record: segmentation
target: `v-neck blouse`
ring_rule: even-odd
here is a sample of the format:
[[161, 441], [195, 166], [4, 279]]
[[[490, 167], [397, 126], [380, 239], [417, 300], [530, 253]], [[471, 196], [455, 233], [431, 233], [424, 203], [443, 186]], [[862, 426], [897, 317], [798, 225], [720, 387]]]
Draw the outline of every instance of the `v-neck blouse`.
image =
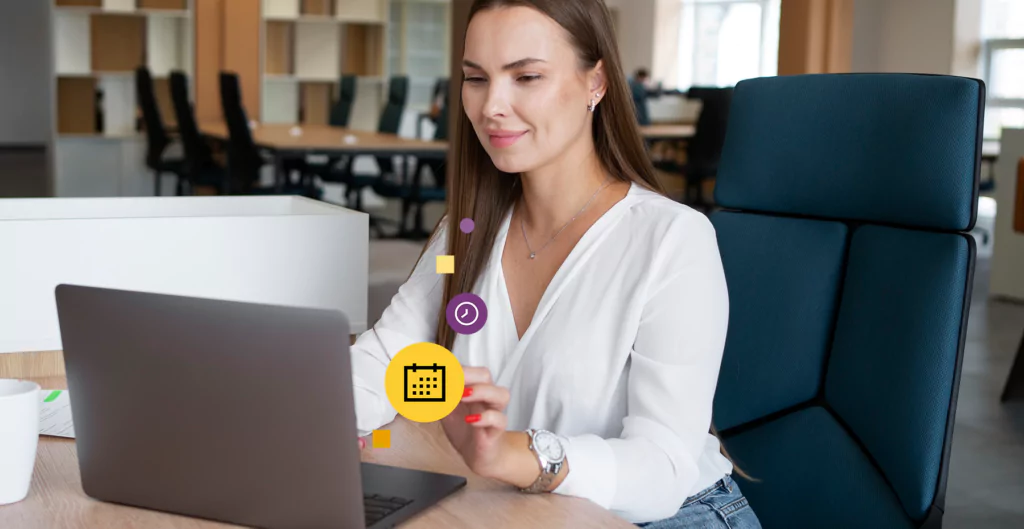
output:
[[[714, 228], [704, 215], [633, 183], [628, 193], [589, 228], [558, 270], [543, 295], [521, 341], [518, 337], [501, 263], [512, 211], [505, 217], [486, 266], [473, 291], [488, 305], [488, 321], [477, 334], [456, 336], [452, 351], [464, 366], [488, 367], [496, 383], [510, 389], [511, 400], [506, 411], [509, 430], [546, 429], [561, 435], [565, 442], [569, 473], [554, 493], [587, 498], [634, 523], [657, 520], [674, 515], [686, 498], [706, 488], [733, 471], [731, 463], [721, 454], [719, 441], [709, 433], [713, 401], [726, 335], [728, 316], [728, 295]], [[384, 372], [390, 359], [408, 344], [436, 340], [435, 322], [441, 306], [441, 277], [435, 273], [435, 258], [446, 251], [446, 234], [441, 231], [375, 326], [361, 335], [351, 349], [359, 430], [364, 434], [393, 420], [396, 414], [383, 389]]]

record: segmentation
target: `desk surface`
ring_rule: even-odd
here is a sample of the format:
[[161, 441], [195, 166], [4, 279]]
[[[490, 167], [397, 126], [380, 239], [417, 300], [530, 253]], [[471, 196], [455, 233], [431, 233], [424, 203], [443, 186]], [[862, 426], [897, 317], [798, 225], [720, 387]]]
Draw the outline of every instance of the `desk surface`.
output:
[[[258, 124], [252, 131], [254, 142], [261, 147], [277, 150], [342, 151], [360, 152], [380, 150], [391, 150], [404, 153], [429, 152], [447, 152], [448, 143], [404, 138], [394, 135], [348, 129], [323, 125]], [[228, 136], [226, 124], [221, 123], [203, 123], [200, 128], [203, 134], [218, 139], [226, 140]], [[301, 133], [293, 135], [293, 129]]]
[[694, 136], [696, 132], [696, 126], [692, 124], [656, 124], [652, 125], [639, 127], [643, 138], [652, 140], [661, 139], [686, 139]]
[[[448, 443], [438, 424], [419, 425], [400, 419], [388, 427], [392, 432], [392, 447], [388, 449], [366, 450], [363, 461], [466, 476], [468, 486], [401, 526], [405, 528], [441, 528], [584, 527], [636, 527], [588, 501], [553, 494], [531, 495], [523, 494], [502, 483], [473, 475]], [[95, 501], [82, 492], [75, 441], [41, 436], [31, 489], [28, 497], [20, 503], [0, 507], [0, 526], [23, 529], [47, 529], [61, 527], [205, 529], [235, 527], [230, 525]], [[66, 389], [65, 377], [33, 378], [46, 389]]]

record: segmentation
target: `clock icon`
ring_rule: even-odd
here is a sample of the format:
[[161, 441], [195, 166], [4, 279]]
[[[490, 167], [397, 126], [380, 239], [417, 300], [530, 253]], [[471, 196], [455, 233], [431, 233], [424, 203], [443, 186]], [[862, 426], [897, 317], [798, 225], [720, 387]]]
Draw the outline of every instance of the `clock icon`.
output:
[[471, 293], [463, 293], [452, 298], [446, 308], [446, 320], [450, 327], [459, 334], [472, 334], [479, 331], [487, 321], [487, 307], [481, 298]]

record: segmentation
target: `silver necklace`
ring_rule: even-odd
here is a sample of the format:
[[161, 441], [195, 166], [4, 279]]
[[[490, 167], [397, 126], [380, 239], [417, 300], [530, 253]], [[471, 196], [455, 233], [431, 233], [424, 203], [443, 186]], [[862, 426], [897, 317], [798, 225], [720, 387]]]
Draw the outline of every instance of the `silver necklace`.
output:
[[594, 193], [583, 207], [567, 222], [542, 246], [538, 250], [534, 251], [531, 246], [526, 233], [523, 214], [520, 218], [520, 225], [524, 240], [530, 252], [529, 259], [533, 260], [539, 252], [545, 249], [563, 231], [584, 212], [602, 190], [612, 183], [609, 177], [604, 184]]

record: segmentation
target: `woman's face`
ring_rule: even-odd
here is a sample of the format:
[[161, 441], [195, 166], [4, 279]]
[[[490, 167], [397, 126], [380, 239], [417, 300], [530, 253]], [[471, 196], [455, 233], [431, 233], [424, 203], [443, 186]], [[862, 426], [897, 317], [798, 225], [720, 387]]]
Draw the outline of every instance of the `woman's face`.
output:
[[590, 114], [587, 109], [588, 101], [597, 98], [600, 66], [592, 72], [583, 72], [574, 49], [565, 30], [546, 15], [527, 7], [489, 9], [475, 15], [468, 27], [463, 67], [465, 79], [461, 88], [465, 111], [480, 141], [497, 168], [508, 173], [528, 172], [544, 166], [590, 136]]

